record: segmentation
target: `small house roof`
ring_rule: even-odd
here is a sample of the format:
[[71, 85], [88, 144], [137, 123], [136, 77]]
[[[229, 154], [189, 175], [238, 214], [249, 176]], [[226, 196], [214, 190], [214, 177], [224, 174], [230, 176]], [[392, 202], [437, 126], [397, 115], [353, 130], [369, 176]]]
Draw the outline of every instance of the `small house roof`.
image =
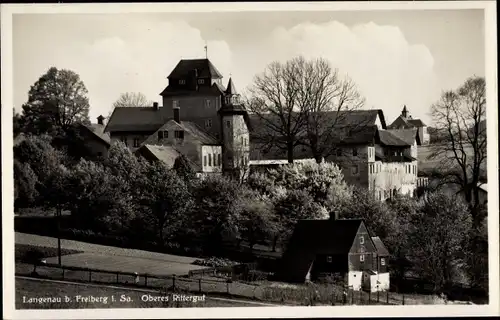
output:
[[416, 139], [417, 140], [417, 144], [420, 144], [420, 139], [418, 133], [418, 129], [416, 128], [411, 128], [407, 129], [392, 129], [386, 130], [389, 132], [394, 136], [412, 146]]
[[388, 130], [379, 130], [380, 143], [386, 146], [391, 146], [404, 147], [411, 146], [411, 144], [407, 142], [400, 139], [400, 138], [393, 134]]
[[407, 122], [411, 125], [415, 127], [422, 127], [426, 125], [421, 121], [423, 120], [417, 119], [408, 119]]
[[376, 249], [379, 256], [388, 256], [390, 255], [389, 252], [381, 240], [377, 235], [376, 237], [372, 237], [372, 240], [374, 244]]
[[92, 133], [99, 139], [105, 143], [106, 145], [110, 145], [111, 141], [109, 134], [105, 131], [105, 125], [93, 123], [89, 125], [82, 125], [86, 128]]
[[114, 110], [105, 128], [104, 132], [119, 131], [138, 131], [153, 132], [160, 128], [165, 123], [167, 119], [163, 108], [145, 107], [116, 107]]

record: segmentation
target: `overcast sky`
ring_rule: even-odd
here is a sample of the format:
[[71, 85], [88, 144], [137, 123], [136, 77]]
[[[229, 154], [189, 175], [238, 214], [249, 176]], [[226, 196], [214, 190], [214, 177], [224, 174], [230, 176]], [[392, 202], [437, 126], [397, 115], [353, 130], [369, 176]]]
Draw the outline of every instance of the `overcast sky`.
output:
[[204, 45], [208, 42], [208, 57], [222, 73], [226, 83], [231, 73], [238, 91], [252, 84], [252, 78], [274, 60], [283, 61], [298, 55], [309, 57], [324, 57], [343, 74], [348, 74], [356, 83], [367, 100], [367, 108], [383, 109], [387, 123], [393, 122], [405, 103], [412, 115], [430, 123], [429, 110], [432, 103], [438, 99], [441, 91], [456, 88], [470, 75], [485, 75], [484, 15], [482, 10], [427, 11], [316, 12], [266, 12], [122, 14], [59, 14], [13, 15], [14, 100], [16, 111], [27, 101], [27, 93], [33, 83], [52, 66], [69, 69], [78, 73], [89, 91], [91, 121], [101, 114], [107, 115], [113, 103], [122, 92], [143, 92], [150, 100], [162, 102], [159, 94], [168, 84], [166, 77], [181, 58], [205, 58]]

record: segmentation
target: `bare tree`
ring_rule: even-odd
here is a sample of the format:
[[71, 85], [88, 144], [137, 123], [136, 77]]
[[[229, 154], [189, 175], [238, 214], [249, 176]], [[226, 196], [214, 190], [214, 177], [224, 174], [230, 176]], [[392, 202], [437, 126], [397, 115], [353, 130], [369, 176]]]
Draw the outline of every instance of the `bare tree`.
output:
[[152, 101], [148, 100], [144, 94], [139, 92], [127, 92], [122, 94], [121, 94], [119, 98], [113, 103], [113, 108], [120, 107], [145, 107], [150, 106], [154, 103]]
[[299, 84], [296, 89], [299, 93], [299, 109], [305, 114], [305, 131], [300, 143], [310, 148], [313, 156], [318, 163], [335, 151], [337, 143], [341, 143], [345, 138], [351, 136], [356, 129], [361, 128], [365, 125], [359, 122], [349, 123], [348, 118], [352, 111], [357, 110], [363, 107], [365, 100], [358, 91], [354, 82], [348, 77], [341, 77], [337, 68], [333, 69], [327, 60], [320, 58], [309, 61], [300, 60], [301, 77]]
[[304, 58], [300, 57], [288, 61], [284, 63], [274, 62], [267, 67], [264, 72], [255, 77], [254, 83], [250, 90], [251, 98], [247, 106], [249, 111], [261, 123], [254, 132], [253, 137], [256, 143], [261, 144], [262, 148], [266, 148], [270, 149], [274, 147], [287, 153], [287, 158], [289, 163], [293, 163], [294, 157], [294, 149], [299, 143], [299, 136], [303, 131], [303, 127], [305, 123], [305, 113], [300, 110], [298, 86], [302, 83], [305, 62]]
[[443, 93], [440, 100], [432, 106], [432, 115], [436, 128], [444, 133], [443, 143], [434, 147], [430, 156], [432, 158], [440, 158], [443, 168], [439, 168], [440, 176], [446, 183], [453, 184], [459, 187], [459, 191], [463, 193], [468, 204], [474, 221], [474, 225], [479, 225], [483, 219], [485, 210], [481, 210], [481, 204], [479, 198], [479, 186], [482, 176], [485, 176], [487, 155], [486, 150], [487, 143], [486, 138], [486, 127], [485, 123], [486, 115], [485, 79], [481, 77], [471, 77], [460, 87], [454, 91], [448, 91]]

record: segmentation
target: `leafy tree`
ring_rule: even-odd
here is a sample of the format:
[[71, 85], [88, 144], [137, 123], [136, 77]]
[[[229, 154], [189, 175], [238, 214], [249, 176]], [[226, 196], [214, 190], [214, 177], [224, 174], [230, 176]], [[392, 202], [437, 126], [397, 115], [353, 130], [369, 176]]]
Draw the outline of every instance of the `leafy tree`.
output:
[[38, 178], [35, 173], [32, 169], [29, 163], [22, 163], [16, 159], [14, 159], [14, 177], [15, 199], [15, 208], [24, 208], [29, 207], [34, 204], [38, 196], [38, 192], [36, 188], [38, 183]]
[[436, 292], [441, 290], [451, 283], [455, 273], [462, 267], [465, 261], [464, 248], [467, 242], [468, 233], [472, 225], [472, 220], [468, 212], [467, 207], [460, 198], [447, 195], [443, 193], [432, 193], [427, 196], [422, 207], [414, 218], [410, 232], [409, 240], [412, 248], [411, 260], [413, 261], [414, 270], [421, 278], [429, 280], [435, 285], [434, 289]]
[[22, 132], [22, 121], [21, 116], [14, 108], [13, 113], [13, 131], [14, 137], [15, 137]]
[[240, 210], [238, 210], [238, 201], [241, 191], [241, 187], [234, 180], [221, 176], [209, 176], [199, 182], [194, 190], [194, 198], [195, 204], [190, 221], [191, 225], [190, 232], [201, 240], [203, 240], [207, 250], [215, 254], [223, 248], [225, 240], [235, 240], [241, 234], [238, 225], [240, 218]]
[[65, 132], [73, 123], [88, 123], [89, 102], [87, 96], [87, 90], [84, 84], [76, 73], [70, 70], [63, 69], [59, 70], [52, 66], [31, 88], [28, 94], [28, 101], [22, 106], [23, 112], [21, 117], [23, 127], [21, 131], [34, 134], [60, 134]]
[[182, 154], [178, 157], [177, 157], [174, 163], [173, 168], [177, 173], [180, 177], [181, 177], [187, 182], [191, 181], [192, 180], [196, 177], [196, 172], [190, 162], [185, 155]]
[[250, 249], [258, 242], [270, 239], [273, 234], [277, 232], [277, 226], [273, 218], [273, 204], [268, 197], [263, 196], [252, 190], [245, 190], [239, 200], [239, 208], [241, 216], [241, 219], [239, 223], [242, 238], [248, 240]]
[[143, 177], [137, 186], [141, 191], [139, 198], [139, 202], [141, 209], [143, 222], [151, 226], [159, 245], [163, 246], [166, 240], [172, 239], [175, 234], [184, 226], [183, 221], [187, 217], [192, 205], [192, 200], [189, 191], [185, 182], [178, 176], [174, 170], [168, 168], [160, 162], [145, 165]]

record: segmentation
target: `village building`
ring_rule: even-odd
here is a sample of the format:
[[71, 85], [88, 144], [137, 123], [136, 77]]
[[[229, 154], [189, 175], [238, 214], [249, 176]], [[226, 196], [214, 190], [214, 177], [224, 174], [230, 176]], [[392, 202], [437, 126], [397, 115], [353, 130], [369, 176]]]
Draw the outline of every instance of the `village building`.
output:
[[163, 161], [169, 166], [173, 166], [176, 154], [182, 154], [193, 163], [198, 175], [227, 173], [241, 175], [245, 173], [249, 163], [249, 117], [232, 80], [229, 79], [226, 89], [222, 83], [222, 75], [208, 59], [180, 60], [168, 77], [168, 86], [161, 92], [163, 107], [155, 103], [152, 107], [132, 108], [115, 108], [106, 127], [112, 141], [121, 141], [129, 146], [131, 150], [148, 158]]
[[[233, 80], [229, 79], [226, 88], [222, 83], [222, 75], [208, 59], [180, 60], [168, 77], [168, 86], [161, 92], [163, 107], [155, 103], [151, 107], [129, 108], [115, 108], [104, 130], [111, 142], [122, 141], [136, 153], [152, 160], [160, 160], [172, 167], [178, 154], [186, 156], [199, 175], [227, 173], [242, 177], [252, 168], [269, 168], [286, 162], [286, 153], [275, 148], [264, 147], [256, 137], [260, 134], [269, 135], [264, 126], [255, 115], [249, 115], [236, 90]], [[335, 121], [331, 143], [336, 151], [326, 156], [324, 160], [334, 162], [342, 168], [346, 182], [370, 189], [379, 200], [385, 200], [397, 194], [406, 194], [413, 196], [417, 187], [417, 146], [421, 144], [421, 136], [417, 127], [391, 129], [387, 127], [382, 110], [358, 110], [354, 111], [326, 112], [324, 116]], [[309, 149], [297, 145], [293, 160], [304, 161], [315, 161]]]
[[389, 253], [380, 239], [372, 236], [362, 219], [338, 219], [332, 218], [328, 220], [299, 220], [289, 241], [282, 257], [280, 269], [278, 275], [281, 280], [296, 283], [328, 279], [356, 291], [365, 290], [374, 292], [389, 290], [390, 280], [388, 268]]
[[105, 119], [101, 114], [97, 119], [97, 123], [92, 123], [87, 125], [83, 124], [78, 125], [80, 126], [79, 134], [83, 137], [84, 145], [90, 156], [94, 158], [106, 158], [108, 154], [109, 147], [111, 142], [110, 136], [104, 131], [105, 127], [104, 121]]
[[430, 141], [430, 136], [428, 132], [427, 127], [421, 120], [416, 118], [412, 118], [412, 117], [407, 109], [406, 105], [404, 105], [400, 116], [394, 120], [395, 121], [388, 126], [389, 129], [404, 129], [417, 128], [419, 136], [422, 145], [427, 145]]

